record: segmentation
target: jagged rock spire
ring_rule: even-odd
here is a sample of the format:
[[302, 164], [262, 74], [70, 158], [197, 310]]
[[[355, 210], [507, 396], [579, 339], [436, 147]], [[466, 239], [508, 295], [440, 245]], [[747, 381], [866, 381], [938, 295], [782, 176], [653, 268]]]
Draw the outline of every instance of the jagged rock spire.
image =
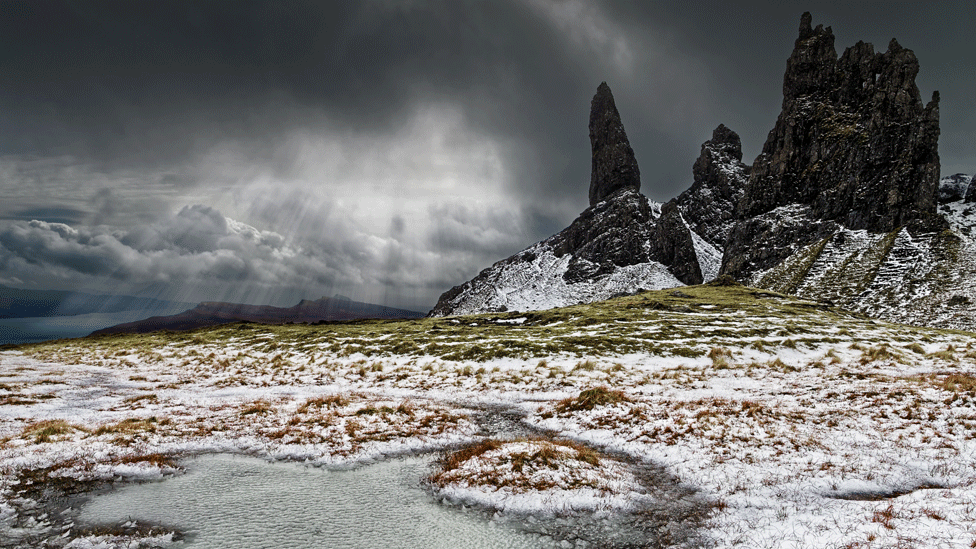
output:
[[936, 218], [936, 199], [940, 169], [938, 151], [939, 124], [938, 91], [926, 106], [914, 81], [920, 67], [914, 53], [892, 40], [886, 52], [876, 54], [872, 45], [860, 41], [837, 57], [831, 27], [813, 26], [810, 13], [803, 13], [796, 43], [784, 75], [782, 111], [755, 164], [737, 209], [740, 222], [733, 231], [725, 255], [723, 272], [741, 278], [753, 271], [768, 269], [783, 259], [789, 250], [778, 252], [757, 245], [767, 222], [757, 218], [790, 204], [806, 208], [810, 219], [822, 225], [823, 230], [797, 229], [793, 246], [802, 246], [822, 237], [831, 222], [849, 229], [885, 232], [913, 223], [928, 223]]
[[726, 240], [735, 221], [735, 210], [748, 180], [749, 167], [742, 163], [741, 139], [736, 132], [721, 124], [713, 131], [712, 138], [701, 145], [701, 153], [693, 166], [694, 181], [691, 187], [676, 198], [678, 207], [689, 226], [710, 244], [720, 250], [724, 250]]
[[640, 189], [640, 174], [634, 152], [629, 143], [609, 86], [604, 81], [598, 88], [591, 102], [591, 109], [589, 123], [589, 133], [592, 150], [592, 163], [591, 182], [589, 190], [589, 202], [591, 206], [596, 204], [618, 191], [625, 188]]

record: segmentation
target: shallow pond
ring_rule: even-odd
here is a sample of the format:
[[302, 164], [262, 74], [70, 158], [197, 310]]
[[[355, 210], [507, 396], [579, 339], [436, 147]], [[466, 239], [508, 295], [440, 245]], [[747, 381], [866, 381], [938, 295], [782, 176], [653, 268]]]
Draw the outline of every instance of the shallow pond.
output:
[[429, 457], [393, 459], [349, 470], [333, 470], [283, 462], [272, 463], [252, 457], [221, 454], [201, 456], [184, 461], [187, 473], [158, 482], [127, 485], [93, 497], [81, 510], [80, 522], [109, 525], [130, 519], [161, 524], [184, 532], [187, 538], [177, 546], [208, 548], [306, 548], [311, 547], [425, 549], [466, 547], [477, 548], [528, 548], [560, 546], [552, 538], [523, 532], [512, 524], [493, 521], [484, 514], [441, 505], [421, 488], [419, 481], [428, 471]]

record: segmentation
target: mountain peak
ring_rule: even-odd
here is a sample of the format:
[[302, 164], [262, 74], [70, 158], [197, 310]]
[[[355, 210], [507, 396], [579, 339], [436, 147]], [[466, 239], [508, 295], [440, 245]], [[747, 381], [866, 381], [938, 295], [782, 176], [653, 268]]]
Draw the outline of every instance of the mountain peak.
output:
[[592, 163], [591, 182], [589, 190], [589, 202], [591, 206], [600, 202], [621, 189], [627, 188], [640, 189], [640, 175], [638, 165], [632, 148], [627, 137], [611, 91], [607, 83], [603, 82], [599, 86], [591, 102], [589, 125], [589, 134], [592, 151]]

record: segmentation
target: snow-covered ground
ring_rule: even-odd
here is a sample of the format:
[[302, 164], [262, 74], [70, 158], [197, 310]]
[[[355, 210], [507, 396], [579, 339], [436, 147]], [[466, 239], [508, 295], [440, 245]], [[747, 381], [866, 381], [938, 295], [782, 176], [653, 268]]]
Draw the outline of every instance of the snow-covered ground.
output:
[[[637, 486], [624, 463], [654, 463], [710, 506], [702, 533], [716, 547], [971, 547], [976, 541], [976, 360], [973, 334], [889, 324], [821, 305], [755, 289], [700, 286], [643, 293], [610, 301], [546, 312], [316, 326], [229, 326], [195, 333], [128, 336], [40, 344], [0, 354], [0, 538], [10, 546], [55, 526], [64, 529], [67, 546], [125, 546], [134, 536], [87, 532], [43, 516], [25, 515], [40, 495], [29, 487], [66, 479], [154, 478], [179, 472], [171, 458], [201, 452], [241, 452], [265, 457], [337, 465], [482, 440], [476, 414], [487, 405], [504, 405], [524, 412], [528, 423], [552, 431], [553, 440], [512, 440], [462, 461], [435, 483], [445, 496], [521, 511], [552, 512], [567, 508], [624, 510], [655, 494]], [[620, 398], [583, 404], [582, 391], [606, 386]], [[557, 440], [582, 441], [587, 447], [562, 444]]]

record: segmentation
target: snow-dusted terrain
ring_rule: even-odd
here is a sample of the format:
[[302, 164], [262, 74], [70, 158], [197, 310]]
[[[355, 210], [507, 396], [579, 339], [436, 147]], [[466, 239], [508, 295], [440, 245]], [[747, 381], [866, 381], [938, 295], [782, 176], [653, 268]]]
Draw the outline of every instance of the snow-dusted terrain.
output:
[[569, 283], [563, 278], [572, 259], [571, 255], [556, 257], [545, 241], [524, 251], [534, 256], [532, 260], [493, 265], [484, 273], [487, 284], [481, 284], [461, 296], [453, 313], [458, 315], [473, 314], [489, 311], [535, 311], [603, 300], [620, 295], [634, 293], [639, 289], [653, 290], [683, 286], [663, 265], [654, 261], [617, 268], [614, 272], [596, 280]]
[[[703, 511], [691, 526], [699, 537], [674, 539], [675, 546], [754, 547], [969, 547], [976, 539], [976, 351], [973, 334], [888, 324], [813, 302], [743, 287], [698, 286], [652, 292], [553, 311], [318, 326], [231, 326], [185, 334], [157, 334], [47, 343], [0, 354], [0, 546], [127, 547], [138, 538], [165, 545], [172, 531], [96, 532], [45, 511], [45, 496], [66, 483], [97, 479], [150, 479], [179, 473], [178, 457], [199, 452], [234, 452], [327, 465], [354, 463], [383, 456], [485, 440], [478, 419], [488, 404], [527, 414], [524, 421], [548, 432], [540, 438], [499, 441], [499, 446], [460, 459], [431, 489], [464, 501], [545, 514], [576, 507], [624, 513], [653, 501], [663, 523], [693, 520], [665, 512], [693, 500]], [[636, 485], [627, 465], [660, 467], [661, 486]], [[594, 390], [613, 399], [585, 399]]]
[[[632, 294], [641, 289], [654, 290], [683, 285], [666, 266], [649, 258], [652, 254], [649, 233], [655, 221], [660, 218], [662, 204], [648, 200], [637, 192], [627, 190], [586, 210], [569, 228], [485, 269], [475, 278], [444, 294], [432, 313], [434, 316], [475, 314], [489, 312], [516, 311], [535, 311], [605, 300], [619, 295]], [[714, 267], [714, 248], [700, 238], [695, 241], [695, 251]], [[603, 273], [578, 277], [570, 276], [575, 262], [586, 270]], [[585, 258], [596, 249], [601, 261], [598, 265]], [[628, 218], [633, 224], [618, 227], [614, 220]], [[633, 222], [633, 217], [648, 216], [642, 223]], [[641, 241], [637, 249], [633, 249], [634, 241]], [[616, 265], [614, 260], [627, 263]]]
[[[943, 204], [939, 211], [948, 223], [948, 230], [912, 233], [906, 226], [886, 234], [837, 228], [829, 237], [797, 251], [780, 265], [755, 275], [749, 284], [809, 298], [827, 300], [850, 309], [889, 320], [929, 326], [973, 330], [976, 325], [976, 206], [960, 199]], [[956, 178], [944, 178], [943, 185], [951, 187], [957, 184]]]

